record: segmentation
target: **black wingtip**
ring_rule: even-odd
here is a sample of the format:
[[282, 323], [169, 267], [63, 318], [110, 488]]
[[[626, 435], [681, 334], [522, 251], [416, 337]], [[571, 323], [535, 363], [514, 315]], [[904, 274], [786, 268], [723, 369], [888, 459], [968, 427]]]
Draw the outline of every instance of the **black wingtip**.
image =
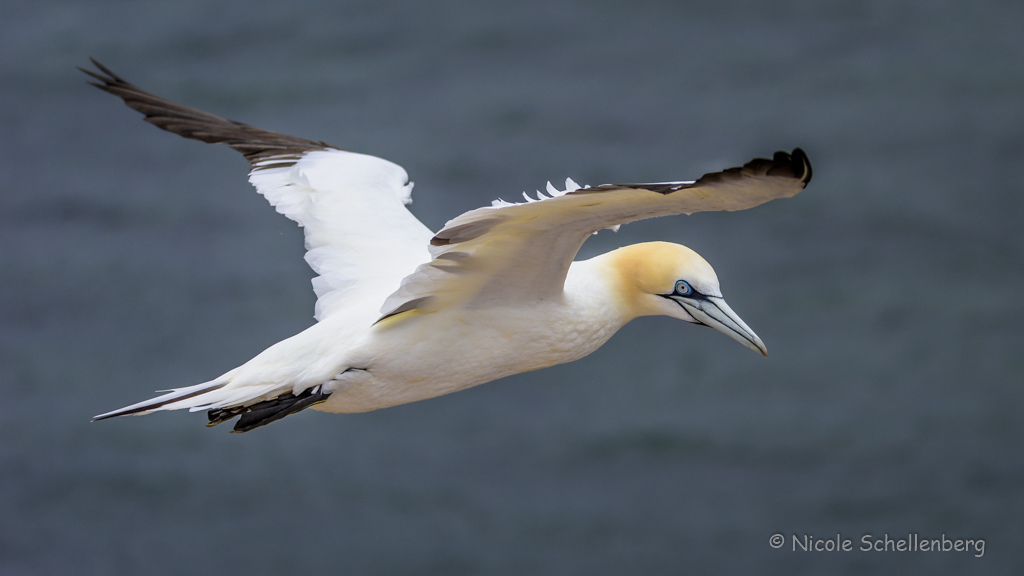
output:
[[123, 81], [95, 60], [90, 58], [94, 65], [101, 71], [107, 75], [105, 76], [92, 70], [77, 66], [76, 68], [93, 79], [100, 81], [96, 82], [87, 81], [87, 83], [101, 89], [106, 90], [113, 84]]
[[[75, 67], [80, 71], [86, 74], [92, 78], [102, 81], [104, 80], [103, 77], [93, 71], [80, 67]], [[93, 82], [87, 82], [88, 83], [97, 86], [101, 86], [103, 85]]]
[[89, 58], [93, 65], [103, 73], [106, 74], [109, 78], [119, 82], [124, 82], [124, 80], [114, 73], [108, 68], [99, 62], [95, 58], [91, 57]]
[[805, 187], [811, 181], [813, 174], [812, 166], [806, 154], [801, 148], [797, 147], [792, 151], [791, 156], [792, 167], [794, 174], [803, 174], [800, 179]]
[[308, 151], [330, 149], [328, 145], [252, 127], [170, 101], [145, 91], [126, 81], [94, 58], [89, 57], [96, 70], [77, 68], [98, 83], [89, 82], [97, 87], [122, 99], [127, 106], [143, 114], [147, 121], [162, 129], [186, 138], [214, 144], [225, 144], [239, 152], [254, 165], [270, 157], [279, 161], [268, 165], [253, 166], [254, 171], [292, 165]]

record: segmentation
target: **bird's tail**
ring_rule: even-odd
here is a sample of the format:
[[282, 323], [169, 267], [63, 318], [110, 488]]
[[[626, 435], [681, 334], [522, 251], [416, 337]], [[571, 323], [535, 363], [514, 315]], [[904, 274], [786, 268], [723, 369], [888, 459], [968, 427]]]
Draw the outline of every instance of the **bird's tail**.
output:
[[116, 410], [95, 416], [92, 421], [128, 415], [146, 415], [157, 411], [190, 408], [216, 402], [222, 394], [215, 394], [229, 384], [227, 380], [219, 379], [188, 387], [174, 389], [163, 395]]
[[187, 408], [191, 411], [208, 411], [209, 427], [240, 416], [240, 420], [235, 425], [233, 432], [245, 432], [267, 424], [326, 400], [330, 393], [317, 386], [293, 395], [291, 386], [282, 387], [279, 383], [251, 386], [231, 386], [230, 374], [219, 379], [197, 385], [171, 390], [166, 394], [113, 411], [95, 416], [93, 421], [128, 415], [144, 415], [163, 410], [175, 410]]

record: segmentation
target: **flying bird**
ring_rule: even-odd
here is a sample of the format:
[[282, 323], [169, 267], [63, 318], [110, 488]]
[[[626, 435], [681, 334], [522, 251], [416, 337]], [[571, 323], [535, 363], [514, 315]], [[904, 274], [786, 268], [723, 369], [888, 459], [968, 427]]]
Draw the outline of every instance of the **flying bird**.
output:
[[172, 390], [155, 398], [96, 416], [95, 420], [167, 410], [208, 411], [209, 427], [238, 417], [233, 432], [246, 432], [308, 408], [339, 414], [369, 411], [447, 394], [510, 375], [577, 360], [595, 351], [631, 319], [660, 314], [713, 328], [767, 357], [766, 346], [725, 302], [715, 271], [701, 256], [683, 245], [661, 242], [635, 244], [583, 261], [573, 261], [584, 240], [599, 230], [646, 218], [708, 211], [741, 210], [799, 193], [812, 178], [808, 156], [799, 148], [687, 181], [580, 186], [567, 178], [564, 191], [551, 186], [520, 203], [501, 202], [460, 214], [434, 234], [407, 210], [413, 185], [402, 167], [383, 159], [339, 149], [327, 144], [267, 131], [190, 108], [144, 92], [92, 59], [98, 71], [80, 69], [97, 81], [90, 83], [118, 97], [159, 128], [198, 141], [228, 145], [250, 162], [249, 180], [276, 210], [303, 227], [307, 262], [318, 276], [311, 281], [317, 297], [314, 326], [271, 346], [247, 362], [210, 381]]

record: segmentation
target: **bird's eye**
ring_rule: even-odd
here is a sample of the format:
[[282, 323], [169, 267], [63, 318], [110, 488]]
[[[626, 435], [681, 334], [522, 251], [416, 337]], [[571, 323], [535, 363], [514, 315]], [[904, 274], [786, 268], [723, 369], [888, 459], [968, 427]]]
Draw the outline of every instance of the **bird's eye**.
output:
[[683, 280], [678, 280], [675, 286], [676, 293], [683, 296], [687, 296], [692, 295], [693, 291], [691, 287], [687, 282]]

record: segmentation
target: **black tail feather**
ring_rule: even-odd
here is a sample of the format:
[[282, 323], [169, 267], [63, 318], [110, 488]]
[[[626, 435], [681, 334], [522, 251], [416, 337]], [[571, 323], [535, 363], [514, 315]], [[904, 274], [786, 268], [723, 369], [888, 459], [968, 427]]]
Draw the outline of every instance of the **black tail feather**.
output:
[[240, 433], [247, 432], [303, 410], [309, 407], [327, 400], [330, 394], [324, 391], [322, 385], [305, 390], [298, 395], [289, 393], [248, 406], [238, 406], [212, 410], [208, 412], [209, 422], [206, 426], [214, 426], [238, 416], [242, 416], [234, 427], [231, 433]]

